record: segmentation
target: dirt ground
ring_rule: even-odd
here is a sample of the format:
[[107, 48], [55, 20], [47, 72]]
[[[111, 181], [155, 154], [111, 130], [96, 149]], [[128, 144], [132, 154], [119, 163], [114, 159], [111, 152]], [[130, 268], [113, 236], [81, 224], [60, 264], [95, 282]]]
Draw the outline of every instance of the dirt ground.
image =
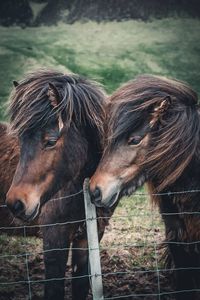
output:
[[[116, 252], [110, 256], [106, 250], [101, 252], [102, 273], [108, 275], [103, 275], [104, 297], [110, 299], [129, 299], [127, 300], [136, 299], [151, 300], [162, 299], [162, 300], [175, 299], [171, 296], [167, 295], [167, 293], [173, 290], [170, 283], [170, 273], [163, 271], [159, 272], [159, 289], [158, 286], [158, 274], [156, 270], [150, 270], [143, 268], [131, 268], [128, 259], [131, 254], [134, 258], [134, 252], [139, 250], [133, 248], [125, 254], [120, 252]], [[29, 299], [29, 288], [27, 284], [22, 284], [18, 283], [18, 284], [1, 288], [0, 297], [1, 300], [16, 300]], [[26, 276], [26, 266], [23, 262], [16, 264], [7, 262], [6, 265], [0, 267], [1, 276], [9, 278], [12, 277], [12, 281], [17, 281], [24, 280]], [[37, 255], [34, 259], [30, 259], [29, 262], [30, 278], [38, 281], [43, 279], [44, 269], [42, 258], [42, 255]], [[31, 284], [31, 300], [43, 300], [43, 283], [38, 284]], [[65, 299], [71, 299], [71, 285], [70, 280], [66, 280], [66, 295]], [[71, 276], [70, 271], [70, 267], [67, 269], [66, 278]], [[159, 298], [156, 296], [159, 292], [164, 295]], [[91, 292], [88, 299], [92, 300]]]
[[[164, 238], [164, 229], [157, 210], [150, 205], [146, 196], [138, 197], [124, 199], [122, 204], [118, 206], [114, 215], [110, 221], [100, 245], [101, 253], [101, 261], [103, 280], [104, 295], [105, 299], [112, 299], [161, 300], [173, 300], [173, 278], [172, 273], [164, 269], [162, 259], [163, 249], [159, 246]], [[44, 270], [42, 250], [42, 242], [39, 238], [8, 236], [4, 234], [0, 236], [0, 300], [42, 300], [44, 287], [42, 281], [44, 278]], [[66, 272], [66, 294], [65, 299], [71, 299], [71, 271], [69, 265]], [[28, 275], [32, 282], [30, 286], [26, 283]], [[91, 291], [88, 300], [92, 300]], [[29, 273], [27, 275], [27, 265]], [[29, 295], [31, 292], [31, 299]]]

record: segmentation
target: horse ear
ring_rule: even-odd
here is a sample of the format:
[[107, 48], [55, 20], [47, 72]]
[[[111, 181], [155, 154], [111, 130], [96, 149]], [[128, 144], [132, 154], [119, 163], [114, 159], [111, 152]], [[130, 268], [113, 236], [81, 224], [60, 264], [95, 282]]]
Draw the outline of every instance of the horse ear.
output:
[[171, 104], [171, 98], [169, 95], [167, 96], [163, 99], [161, 101], [159, 105], [155, 108], [154, 107], [154, 112], [157, 111], [161, 113], [165, 112], [169, 107]]
[[49, 84], [47, 93], [48, 99], [49, 97], [50, 102], [53, 107], [57, 107], [59, 105], [60, 101], [60, 97], [59, 92], [55, 86], [54, 84], [50, 83]]
[[[58, 90], [55, 86], [54, 84], [50, 83], [49, 84], [47, 94], [51, 104], [53, 107], [54, 108], [55, 108], [60, 104], [61, 100], [61, 98]], [[58, 113], [58, 121], [59, 131], [61, 131], [64, 126], [62, 118], [61, 113]]]
[[155, 107], [154, 106], [153, 115], [152, 113], [153, 117], [152, 120], [150, 122], [151, 127], [153, 127], [159, 120], [161, 124], [162, 122], [162, 118], [164, 114], [168, 109], [172, 102], [171, 99], [171, 97], [169, 95], [167, 96], [163, 99], [160, 102], [159, 100], [159, 104]]
[[13, 80], [13, 86], [16, 87], [20, 84], [16, 81], [14, 80]]

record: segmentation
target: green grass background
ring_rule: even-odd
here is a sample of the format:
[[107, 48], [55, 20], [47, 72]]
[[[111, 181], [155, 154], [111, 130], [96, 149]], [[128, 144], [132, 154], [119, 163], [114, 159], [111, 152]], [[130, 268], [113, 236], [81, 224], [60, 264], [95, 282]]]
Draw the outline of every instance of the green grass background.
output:
[[[200, 20], [184, 18], [169, 18], [161, 20], [156, 20], [146, 23], [139, 21], [116, 22], [102, 23], [98, 24], [94, 22], [78, 23], [71, 25], [61, 24], [51, 27], [26, 28], [12, 27], [8, 28], [0, 27], [0, 119], [5, 119], [5, 105], [12, 87], [12, 80], [20, 80], [28, 72], [41, 68], [52, 68], [66, 72], [71, 71], [97, 80], [104, 84], [108, 93], [112, 93], [120, 85], [139, 74], [146, 73], [169, 76], [186, 81], [200, 94], [199, 58], [200, 50], [200, 40], [199, 36]], [[157, 255], [155, 251], [154, 243], [162, 241], [164, 232], [157, 210], [152, 208], [148, 197], [135, 195], [130, 198], [122, 199], [111, 221], [111, 228], [108, 228], [101, 245], [114, 250], [110, 254], [112, 260], [119, 256], [118, 251], [126, 251], [125, 245], [136, 242], [138, 246], [133, 256], [132, 252], [120, 252], [122, 257], [128, 257], [127, 262], [131, 269], [135, 266], [150, 268], [156, 266]], [[22, 246], [26, 242], [21, 238], [11, 238], [4, 235], [0, 237], [0, 253], [5, 254], [19, 254], [23, 252]], [[15, 257], [9, 262], [5, 261], [2, 267], [4, 271], [1, 280], [6, 281], [8, 277], [7, 269], [12, 270], [12, 276], [9, 275], [9, 279], [17, 280], [20, 275], [19, 268], [21, 264]], [[33, 260], [37, 260], [39, 256], [38, 251], [42, 251], [41, 242], [35, 239], [25, 239], [29, 250], [36, 253]], [[34, 293], [42, 293], [42, 288]], [[16, 287], [13, 286], [13, 293]], [[8, 268], [10, 262], [12, 266]]]
[[[122, 83], [133, 78], [138, 74], [147, 73], [158, 74], [177, 78], [188, 82], [200, 94], [199, 60], [200, 46], [199, 30], [200, 28], [200, 20], [196, 19], [179, 18], [175, 19], [170, 18], [168, 19], [156, 20], [146, 23], [139, 21], [113, 22], [98, 24], [94, 22], [80, 23], [76, 23], [72, 25], [62, 24], [52, 27], [24, 28], [14, 27], [6, 28], [0, 26], [0, 104], [5, 103], [12, 88], [12, 80], [19, 80], [28, 72], [40, 68], [54, 68], [66, 72], [69, 70], [98, 80], [105, 85], [107, 92], [111, 93]], [[4, 106], [1, 104], [0, 119], [5, 118], [4, 113]]]

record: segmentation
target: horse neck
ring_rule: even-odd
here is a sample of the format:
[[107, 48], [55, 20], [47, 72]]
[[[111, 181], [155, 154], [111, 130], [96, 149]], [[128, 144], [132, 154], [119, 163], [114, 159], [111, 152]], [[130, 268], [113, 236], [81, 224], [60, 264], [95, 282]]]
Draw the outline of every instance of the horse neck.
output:
[[84, 135], [87, 142], [87, 157], [85, 163], [85, 165], [81, 172], [80, 176], [84, 177], [82, 178], [90, 177], [92, 176], [96, 169], [100, 161], [101, 157], [102, 148], [101, 143], [98, 132], [90, 127], [86, 128], [84, 128]]
[[[74, 151], [78, 151], [76, 152], [77, 158], [77, 162], [75, 159], [74, 165], [70, 166], [75, 170], [76, 176], [71, 179], [71, 186], [75, 185], [77, 189], [81, 187], [85, 178], [91, 177], [96, 169], [101, 157], [101, 150], [100, 139], [98, 138], [98, 134], [97, 130], [84, 126], [78, 127], [73, 127], [66, 132], [66, 141], [70, 140], [75, 142], [72, 144]], [[66, 162], [70, 163], [68, 151], [66, 147], [64, 155]]]
[[162, 190], [156, 195], [156, 183], [152, 181], [147, 183], [148, 190], [151, 196], [152, 202], [158, 205], [160, 209], [161, 213], [173, 212], [194, 211], [199, 210], [200, 180], [200, 157], [194, 156], [193, 158], [181, 175], [174, 183]]

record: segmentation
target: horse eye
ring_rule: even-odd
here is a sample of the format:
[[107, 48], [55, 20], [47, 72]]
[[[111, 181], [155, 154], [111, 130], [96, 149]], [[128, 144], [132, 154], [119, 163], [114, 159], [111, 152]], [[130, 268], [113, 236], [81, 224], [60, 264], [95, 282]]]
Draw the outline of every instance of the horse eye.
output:
[[57, 140], [47, 140], [44, 145], [46, 149], [47, 148], [50, 148], [54, 146], [57, 142]]
[[142, 137], [140, 136], [132, 136], [134, 137], [130, 137], [128, 141], [128, 145], [137, 145], [142, 141]]

